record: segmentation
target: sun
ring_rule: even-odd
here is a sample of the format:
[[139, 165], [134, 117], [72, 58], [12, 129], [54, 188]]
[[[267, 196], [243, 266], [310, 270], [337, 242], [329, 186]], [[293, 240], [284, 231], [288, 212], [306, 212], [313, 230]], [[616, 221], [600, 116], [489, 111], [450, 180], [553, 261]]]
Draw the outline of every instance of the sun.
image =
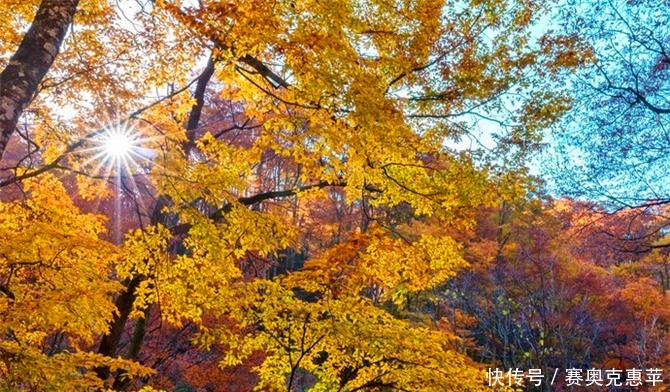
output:
[[136, 136], [124, 129], [113, 129], [106, 132], [103, 136], [101, 142], [101, 149], [107, 159], [115, 162], [125, 160], [130, 158], [136, 148], [139, 147]]
[[127, 123], [118, 123], [111, 125], [103, 126], [92, 139], [90, 147], [81, 151], [91, 153], [85, 164], [96, 162], [98, 166], [93, 169], [94, 174], [109, 177], [114, 174], [118, 177], [126, 177], [144, 173], [146, 168], [150, 164], [155, 154], [148, 146], [151, 144], [149, 139], [137, 128]]

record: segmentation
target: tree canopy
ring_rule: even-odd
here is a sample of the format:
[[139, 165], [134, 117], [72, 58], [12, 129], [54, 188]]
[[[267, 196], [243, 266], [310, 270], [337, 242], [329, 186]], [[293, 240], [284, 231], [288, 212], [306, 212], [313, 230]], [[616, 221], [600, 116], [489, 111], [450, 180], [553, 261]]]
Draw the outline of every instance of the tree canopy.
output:
[[670, 111], [670, 57], [667, 3], [650, 1], [608, 1], [578, 2], [561, 10], [566, 31], [582, 37], [591, 44], [595, 59], [594, 64], [579, 71], [577, 77], [572, 80], [575, 88], [574, 108], [564, 120], [558, 138], [564, 157], [570, 161], [565, 169], [577, 174], [562, 184], [564, 192], [574, 195], [583, 195], [622, 206], [637, 206], [646, 202], [668, 200], [669, 189], [665, 176], [668, 161], [668, 115]]
[[[661, 51], [663, 37], [634, 27], [610, 34], [628, 36], [627, 58], [647, 62], [638, 68], [588, 33], [599, 18], [629, 19], [619, 14], [598, 13], [589, 25], [567, 18], [561, 30], [542, 27], [559, 5], [525, 0], [279, 0], [275, 1], [7, 0], [0, 4], [0, 334], [0, 386], [7, 390], [61, 390], [466, 391], [487, 390], [487, 366], [580, 366], [604, 361], [612, 342], [599, 332], [636, 335], [626, 349], [646, 364], [668, 356], [658, 325], [667, 325], [668, 312], [656, 311], [668, 286], [665, 254], [659, 249], [639, 256], [629, 242], [612, 240], [606, 246], [613, 263], [580, 228], [599, 236], [604, 211], [597, 206], [544, 197], [527, 164], [544, 142], [544, 131], [574, 116], [575, 101], [599, 110], [594, 116], [610, 117], [614, 106], [627, 105], [627, 121], [655, 112], [655, 129], [664, 129], [664, 58], [638, 57], [635, 51]], [[634, 232], [662, 242], [662, 233], [644, 231], [656, 221], [646, 214], [633, 226], [611, 217], [621, 237]], [[597, 95], [574, 96], [570, 88], [589, 79]], [[617, 140], [605, 135], [577, 140], [586, 152], [600, 140]], [[659, 292], [644, 303], [633, 295], [643, 285]], [[663, 10], [653, 7], [640, 14], [662, 23]], [[626, 316], [645, 320], [644, 325], [621, 330]], [[606, 318], [611, 309], [625, 309], [620, 320]], [[620, 300], [602, 294], [614, 286]], [[597, 103], [612, 90], [606, 105]], [[637, 268], [619, 268], [634, 261]]]

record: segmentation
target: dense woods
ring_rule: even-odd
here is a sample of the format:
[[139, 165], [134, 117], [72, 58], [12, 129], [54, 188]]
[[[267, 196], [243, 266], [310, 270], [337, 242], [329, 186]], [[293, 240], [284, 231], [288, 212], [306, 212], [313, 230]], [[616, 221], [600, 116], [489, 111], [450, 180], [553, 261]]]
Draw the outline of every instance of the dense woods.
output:
[[[618, 368], [631, 389], [618, 389], [610, 372], [593, 390], [664, 390], [666, 381], [633, 383], [632, 368], [651, 374], [670, 364], [670, 262], [668, 165], [670, 98], [670, 14], [668, 1], [392, 0], [2, 0], [0, 8], [0, 391], [393, 391], [580, 390], [575, 373]], [[519, 381], [491, 385], [491, 369], [516, 370]]]

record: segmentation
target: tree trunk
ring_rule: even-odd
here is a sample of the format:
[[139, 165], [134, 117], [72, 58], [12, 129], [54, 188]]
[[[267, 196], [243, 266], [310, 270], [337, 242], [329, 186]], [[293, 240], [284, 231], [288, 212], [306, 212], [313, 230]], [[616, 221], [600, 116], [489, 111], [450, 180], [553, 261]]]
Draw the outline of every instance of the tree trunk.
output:
[[[98, 353], [112, 358], [116, 358], [119, 343], [126, 323], [132, 310], [135, 297], [135, 292], [142, 279], [138, 276], [128, 282], [124, 282], [127, 289], [119, 295], [115, 301], [115, 305], [118, 311], [111, 323], [109, 332], [103, 336], [100, 345], [98, 349]], [[96, 372], [100, 378], [104, 380], [109, 377], [110, 371], [109, 367], [98, 367]]]
[[79, 0], [43, 0], [29, 29], [9, 63], [0, 75], [0, 159], [1, 159], [11, 136], [15, 130], [19, 117], [36, 92], [39, 84], [51, 66], [59, 50], [68, 28], [72, 22]]
[[[98, 353], [109, 357], [115, 357], [118, 353], [118, 348], [121, 336], [133, 307], [136, 296], [135, 290], [144, 278], [138, 276], [129, 282], [124, 292], [120, 294], [115, 304], [119, 312], [110, 323], [110, 331], [102, 337], [101, 343], [98, 349]], [[186, 155], [195, 144], [196, 130], [200, 121], [207, 86], [214, 72], [215, 61], [213, 53], [206, 67], [200, 76], [195, 91], [196, 104], [191, 110], [186, 126], [188, 140], [183, 144]], [[137, 359], [146, 331], [146, 319], [140, 319], [136, 325], [127, 358], [132, 359]], [[163, 210], [167, 206], [171, 204], [171, 200], [165, 196], [160, 196], [151, 214], [150, 221], [152, 225], [159, 223], [168, 226], [167, 217]], [[125, 382], [123, 377], [116, 377], [113, 386], [114, 390], [126, 390], [130, 382]], [[103, 381], [110, 376], [110, 368], [102, 367], [96, 370], [98, 375]]]

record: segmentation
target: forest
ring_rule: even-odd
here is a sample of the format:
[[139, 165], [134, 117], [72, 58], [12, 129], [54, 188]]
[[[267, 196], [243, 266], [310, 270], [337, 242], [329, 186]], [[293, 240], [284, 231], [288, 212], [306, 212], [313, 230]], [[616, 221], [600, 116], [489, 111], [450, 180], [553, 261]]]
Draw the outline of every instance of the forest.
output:
[[670, 1], [657, 0], [0, 0], [0, 391], [287, 392], [670, 391], [670, 93]]

